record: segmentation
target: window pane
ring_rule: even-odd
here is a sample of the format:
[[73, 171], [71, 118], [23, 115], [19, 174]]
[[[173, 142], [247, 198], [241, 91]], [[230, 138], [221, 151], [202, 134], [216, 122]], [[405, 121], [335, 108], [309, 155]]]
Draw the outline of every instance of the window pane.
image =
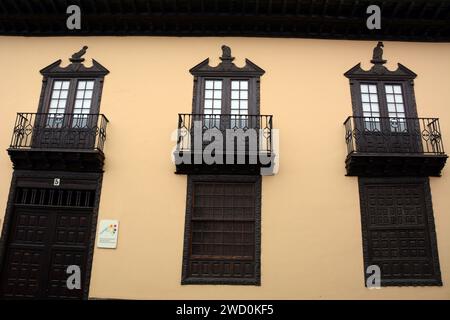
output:
[[94, 81], [88, 81], [87, 84], [86, 89], [91, 90], [93, 90], [94, 86]]
[[379, 109], [377, 89], [376, 85], [368, 84], [360, 84], [361, 92], [362, 108], [364, 120], [364, 128], [370, 131], [379, 130]]
[[205, 89], [213, 89], [214, 85], [214, 81], [206, 80], [205, 83]]
[[[248, 80], [231, 80], [231, 103], [233, 114], [238, 115], [248, 115]], [[236, 117], [231, 126], [237, 128], [242, 128], [247, 126], [248, 118], [247, 116], [243, 118], [241, 117]]]
[[48, 110], [49, 115], [48, 115], [46, 123], [46, 127], [54, 128], [58, 128], [62, 127], [63, 123], [63, 115], [57, 116], [55, 114], [65, 114], [66, 110], [68, 92], [70, 81], [66, 80], [58, 80], [53, 82], [53, 86], [50, 100]]
[[377, 89], [376, 85], [369, 85], [369, 92], [372, 93], [377, 93]]
[[386, 96], [386, 100], [388, 103], [388, 107], [389, 117], [391, 118], [390, 123], [391, 131], [396, 132], [401, 132], [406, 131], [406, 120], [400, 120], [406, 117], [405, 112], [405, 108], [403, 102], [402, 89], [401, 85], [385, 85]]
[[219, 127], [220, 123], [220, 119], [222, 100], [222, 80], [205, 80], [205, 85], [204, 102], [203, 106], [204, 110], [204, 114], [213, 114], [218, 116], [210, 117], [205, 117], [203, 125], [208, 128]]
[[74, 112], [75, 115], [73, 117], [72, 126], [79, 128], [83, 128], [89, 126], [89, 120], [88, 115], [91, 111], [92, 98], [93, 94], [94, 82], [93, 80], [80, 80], [77, 85], [77, 89], [76, 96]]

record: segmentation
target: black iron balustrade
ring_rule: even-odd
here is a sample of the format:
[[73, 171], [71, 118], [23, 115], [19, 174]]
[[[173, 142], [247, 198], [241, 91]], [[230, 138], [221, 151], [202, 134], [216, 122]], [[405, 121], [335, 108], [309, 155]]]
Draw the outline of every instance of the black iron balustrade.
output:
[[345, 128], [345, 138], [348, 154], [354, 153], [409, 154], [445, 155], [439, 122], [439, 118], [406, 118], [384, 117], [348, 117], [344, 124]]
[[[256, 146], [249, 146], [250, 139], [246, 141], [245, 150], [253, 150], [259, 153], [272, 154], [273, 149], [272, 138], [272, 115], [244, 115], [222, 114], [178, 114], [178, 130], [177, 151], [193, 151], [195, 135], [195, 125], [198, 131], [203, 135], [208, 129], [218, 129], [223, 135], [224, 148], [226, 144], [227, 132], [234, 133], [238, 131], [249, 134], [249, 130], [254, 130], [253, 133], [256, 138]], [[202, 145], [209, 144], [211, 141], [202, 141]]]
[[102, 114], [56, 113], [18, 113], [17, 115], [10, 146], [10, 150], [42, 149], [49, 150], [97, 150], [102, 152], [106, 138], [106, 130], [108, 119]]

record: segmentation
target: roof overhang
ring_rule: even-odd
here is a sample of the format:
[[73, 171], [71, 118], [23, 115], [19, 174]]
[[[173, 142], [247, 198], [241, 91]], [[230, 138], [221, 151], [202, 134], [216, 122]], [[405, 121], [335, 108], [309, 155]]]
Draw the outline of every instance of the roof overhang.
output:
[[[0, 0], [0, 35], [46, 36], [97, 35], [137, 35], [160, 36], [235, 36], [312, 38], [423, 41], [450, 42], [450, 2], [446, 0], [264, 0], [236, 0], [232, 1], [210, 0], [75, 0], [68, 2], [64, 0]], [[66, 11], [69, 4], [79, 5], [82, 13], [81, 30], [68, 30], [66, 26], [68, 15]], [[366, 25], [366, 21], [369, 16], [366, 12], [368, 5], [380, 5], [382, 18], [380, 30], [369, 30]]]

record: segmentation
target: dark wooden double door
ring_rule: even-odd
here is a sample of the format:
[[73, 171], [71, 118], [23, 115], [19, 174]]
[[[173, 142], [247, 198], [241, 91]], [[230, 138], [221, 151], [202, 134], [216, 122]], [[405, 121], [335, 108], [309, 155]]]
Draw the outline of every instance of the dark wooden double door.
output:
[[[91, 244], [92, 208], [67, 208], [59, 206], [52, 206], [24, 204], [15, 204], [13, 210], [2, 264], [0, 294], [3, 299], [79, 299], [83, 298], [89, 244]], [[82, 288], [69, 290], [67, 286], [67, 279], [72, 274], [67, 274], [67, 268], [71, 265], [79, 266], [81, 271], [80, 278]], [[55, 192], [55, 197], [68, 197], [60, 192]], [[75, 191], [74, 197], [79, 196]]]

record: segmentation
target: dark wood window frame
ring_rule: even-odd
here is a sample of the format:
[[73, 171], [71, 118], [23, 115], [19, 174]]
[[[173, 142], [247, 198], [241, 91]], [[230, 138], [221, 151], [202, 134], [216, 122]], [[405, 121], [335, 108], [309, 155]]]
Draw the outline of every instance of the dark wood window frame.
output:
[[233, 62], [235, 58], [231, 56], [231, 49], [226, 46], [222, 46], [222, 50], [221, 63], [214, 67], [209, 66], [209, 59], [206, 59], [191, 69], [190, 72], [194, 77], [192, 113], [197, 114], [202, 114], [204, 109], [205, 81], [210, 80], [222, 80], [222, 114], [229, 114], [231, 109], [231, 82], [234, 80], [244, 80], [248, 81], [248, 114], [260, 115], [260, 78], [266, 72], [247, 58], [244, 67], [237, 67]]
[[[420, 278], [401, 277], [395, 278], [383, 279], [383, 270], [381, 274], [381, 286], [442, 286], [441, 274], [440, 269], [438, 253], [436, 233], [433, 213], [431, 192], [428, 177], [401, 177], [397, 178], [391, 177], [387, 178], [383, 177], [377, 178], [359, 177], [359, 187], [363, 246], [364, 268], [365, 280], [368, 276], [366, 272], [369, 265], [378, 264], [373, 262], [374, 257], [371, 242], [371, 233], [370, 228], [377, 228], [381, 231], [390, 230], [389, 227], [385, 228], [378, 226], [371, 226], [369, 208], [369, 196], [366, 188], [369, 186], [395, 186], [408, 187], [408, 185], [419, 186], [423, 189], [423, 194], [424, 198], [422, 203], [425, 217], [424, 222], [426, 225], [421, 228], [427, 232], [429, 252], [427, 252], [433, 273], [434, 277]], [[405, 226], [404, 230], [420, 229], [420, 227], [410, 226]], [[403, 228], [392, 225], [392, 228], [397, 228], [390, 231]], [[400, 238], [395, 238], [398, 243], [403, 240]], [[410, 265], [415, 261], [412, 258]], [[378, 258], [379, 262], [383, 260]], [[388, 262], [393, 260], [385, 260]]]
[[81, 81], [94, 81], [94, 85], [93, 94], [91, 100], [90, 114], [95, 114], [99, 112], [100, 102], [101, 96], [100, 94], [102, 90], [103, 82], [102, 78], [88, 78], [83, 76], [83, 73], [80, 73], [78, 77], [72, 78], [66, 78], [64, 77], [60, 78], [56, 77], [56, 78], [51, 77], [47, 78], [48, 84], [43, 87], [43, 98], [39, 106], [38, 113], [49, 113], [50, 105], [55, 81], [70, 81], [67, 100], [64, 114], [65, 113], [74, 113], [76, 98], [78, 87], [78, 83]]
[[[261, 176], [227, 175], [192, 175], [188, 177], [185, 224], [184, 237], [182, 273], [182, 277], [181, 284], [185, 285], [190, 284], [216, 284], [239, 285], [260, 285], [260, 266], [261, 244]], [[255, 235], [254, 244], [254, 277], [250, 278], [239, 278], [235, 277], [231, 278], [221, 277], [189, 277], [189, 266], [191, 255], [191, 225], [193, 212], [194, 188], [196, 182], [241, 183], [255, 183], [255, 196], [254, 237]]]

